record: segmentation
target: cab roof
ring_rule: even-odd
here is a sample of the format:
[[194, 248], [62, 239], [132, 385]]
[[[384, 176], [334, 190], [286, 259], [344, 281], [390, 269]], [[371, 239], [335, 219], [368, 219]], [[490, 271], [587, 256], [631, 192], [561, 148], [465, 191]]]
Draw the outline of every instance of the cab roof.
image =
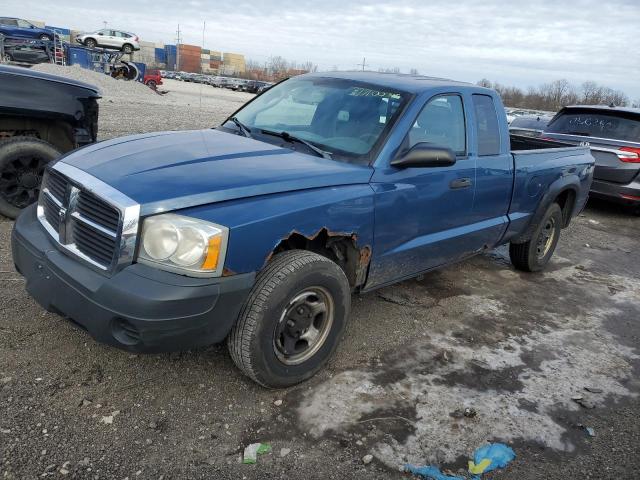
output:
[[312, 77], [333, 78], [351, 80], [372, 84], [416, 94], [434, 88], [455, 86], [462, 88], [472, 88], [479, 91], [483, 90], [493, 92], [493, 90], [486, 89], [466, 82], [462, 82], [449, 79], [417, 75], [394, 73], [389, 73], [362, 71], [342, 71], [340, 72], [327, 72], [306, 74], [305, 77]]

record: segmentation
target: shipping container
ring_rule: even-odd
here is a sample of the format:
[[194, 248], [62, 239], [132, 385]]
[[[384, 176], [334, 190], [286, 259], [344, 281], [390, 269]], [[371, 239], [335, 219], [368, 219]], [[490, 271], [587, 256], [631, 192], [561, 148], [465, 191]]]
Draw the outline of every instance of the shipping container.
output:
[[167, 62], [167, 58], [166, 51], [164, 48], [155, 48], [155, 61], [158, 63], [165, 63]]

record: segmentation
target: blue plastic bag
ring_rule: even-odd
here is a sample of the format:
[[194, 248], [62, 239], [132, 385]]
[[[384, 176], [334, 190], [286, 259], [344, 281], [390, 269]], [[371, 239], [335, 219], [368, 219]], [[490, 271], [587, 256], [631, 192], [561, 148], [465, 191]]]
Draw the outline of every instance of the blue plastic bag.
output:
[[469, 472], [474, 475], [474, 478], [480, 478], [480, 475], [494, 470], [498, 468], [503, 468], [509, 464], [516, 456], [514, 451], [508, 446], [503, 444], [495, 443], [485, 445], [475, 450], [473, 461], [469, 461]]
[[418, 475], [429, 480], [464, 480], [463, 478], [456, 476], [451, 476], [443, 474], [440, 469], [434, 466], [424, 466], [420, 467], [408, 464], [404, 466], [406, 470], [415, 475]]

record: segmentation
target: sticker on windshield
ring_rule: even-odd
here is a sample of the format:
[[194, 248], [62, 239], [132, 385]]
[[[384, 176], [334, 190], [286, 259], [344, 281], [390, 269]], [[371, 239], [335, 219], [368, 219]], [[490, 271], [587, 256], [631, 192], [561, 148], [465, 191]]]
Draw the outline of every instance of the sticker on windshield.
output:
[[401, 98], [400, 94], [394, 93], [375, 90], [362, 87], [354, 87], [349, 94], [350, 96], [369, 97], [378, 97], [395, 99], [399, 99]]

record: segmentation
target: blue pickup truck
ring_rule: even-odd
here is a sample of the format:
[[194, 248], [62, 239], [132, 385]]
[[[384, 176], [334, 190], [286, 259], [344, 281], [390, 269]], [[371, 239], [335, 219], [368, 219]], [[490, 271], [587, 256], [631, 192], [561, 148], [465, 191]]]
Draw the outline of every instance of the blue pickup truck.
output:
[[47, 169], [38, 203], [26, 209], [16, 221], [11, 240], [16, 268], [26, 279], [26, 289], [44, 308], [67, 317], [99, 341], [132, 351], [168, 351], [225, 341], [237, 366], [253, 380], [267, 387], [285, 387], [307, 379], [320, 369], [333, 353], [348, 321], [352, 294], [370, 291], [447, 265], [509, 242], [513, 265], [522, 271], [540, 271], [550, 260], [562, 230], [586, 203], [595, 165], [589, 149], [525, 137], [510, 137], [501, 98], [492, 90], [447, 80], [401, 74], [352, 73], [306, 74], [278, 84], [242, 107], [218, 128], [198, 131], [162, 132], [125, 137], [94, 144], [68, 154]]

